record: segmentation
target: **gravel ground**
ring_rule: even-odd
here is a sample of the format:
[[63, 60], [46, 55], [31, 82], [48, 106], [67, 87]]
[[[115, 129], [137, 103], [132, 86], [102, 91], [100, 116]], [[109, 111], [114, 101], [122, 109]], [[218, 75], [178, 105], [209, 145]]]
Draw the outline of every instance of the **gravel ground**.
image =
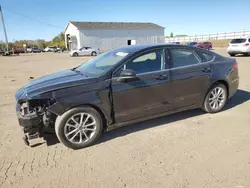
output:
[[[15, 113], [15, 105], [14, 92], [30, 80], [30, 76], [36, 78], [46, 74], [78, 65], [88, 59], [83, 57], [71, 58], [66, 54], [45, 53], [43, 54], [30, 54], [12, 57], [0, 57], [0, 127], [1, 131], [0, 142], [0, 187], [6, 188], [11, 187], [27, 188], [32, 187], [96, 187], [100, 188], [111, 187], [136, 187], [203, 188], [250, 188], [250, 152], [249, 148], [250, 142], [250, 102], [250, 57], [236, 57], [239, 63], [240, 81], [239, 90], [229, 103], [224, 111], [217, 114], [206, 114], [199, 110], [188, 111], [127, 126], [104, 134], [97, 144], [88, 148], [75, 151], [65, 147], [50, 136], [46, 145], [41, 138], [35, 147], [28, 147], [24, 145]], [[226, 55], [226, 49], [215, 49], [221, 54]]]

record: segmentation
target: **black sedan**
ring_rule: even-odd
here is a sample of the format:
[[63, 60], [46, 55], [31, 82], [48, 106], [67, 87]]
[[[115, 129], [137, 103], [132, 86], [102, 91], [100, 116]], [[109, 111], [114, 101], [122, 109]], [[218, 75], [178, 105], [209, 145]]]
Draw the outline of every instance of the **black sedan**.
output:
[[236, 92], [239, 84], [238, 65], [235, 59], [224, 57], [213, 52], [193, 47], [178, 45], [134, 45], [110, 51], [102, 54], [75, 68], [58, 72], [32, 81], [16, 92], [17, 108], [16, 107], [19, 123], [23, 127], [25, 144], [29, 144], [29, 139], [31, 139], [43, 136], [47, 129], [50, 128], [54, 130], [59, 140], [66, 146], [75, 149], [82, 148], [91, 145], [96, 141], [103, 131], [107, 131], [124, 125], [186, 110], [197, 108], [202, 108], [205, 112], [214, 113], [221, 111], [229, 98], [233, 96]]

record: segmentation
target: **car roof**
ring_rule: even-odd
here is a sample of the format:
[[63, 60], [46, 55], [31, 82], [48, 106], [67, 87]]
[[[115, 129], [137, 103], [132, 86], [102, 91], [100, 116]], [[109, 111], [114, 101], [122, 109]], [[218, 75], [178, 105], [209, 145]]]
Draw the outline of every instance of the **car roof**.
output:
[[186, 45], [174, 44], [145, 44], [143, 45], [131, 45], [123, 47], [116, 49], [117, 51], [121, 51], [125, 52], [132, 53], [139, 51], [148, 49], [152, 48], [163, 47], [187, 47]]
[[175, 47], [190, 49], [195, 50], [199, 50], [208, 53], [210, 53], [217, 56], [219, 55], [220, 56], [219, 54], [213, 51], [210, 51], [195, 47], [196, 46], [190, 46], [178, 44], [148, 44], [144, 45], [133, 45], [127, 46], [113, 50], [115, 52], [125, 52], [131, 54], [138, 53], [136, 52], [144, 51], [157, 48], [158, 47], [164, 47], [168, 48]]

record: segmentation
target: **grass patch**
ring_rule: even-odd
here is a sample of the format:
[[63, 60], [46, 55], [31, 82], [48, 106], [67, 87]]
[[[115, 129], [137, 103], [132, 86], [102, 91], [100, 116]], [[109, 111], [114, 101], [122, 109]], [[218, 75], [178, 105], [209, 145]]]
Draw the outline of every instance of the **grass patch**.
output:
[[209, 41], [212, 42], [213, 47], [227, 47], [229, 43], [231, 40], [232, 39], [224, 39], [222, 40], [213, 40]]

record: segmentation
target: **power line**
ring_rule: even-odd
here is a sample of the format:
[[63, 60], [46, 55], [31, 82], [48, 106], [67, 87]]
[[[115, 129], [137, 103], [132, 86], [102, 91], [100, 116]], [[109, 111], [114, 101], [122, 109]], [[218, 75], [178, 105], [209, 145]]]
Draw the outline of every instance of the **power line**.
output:
[[10, 9], [5, 9], [7, 8], [2, 6], [2, 9], [3, 7], [5, 11], [6, 10], [14, 14], [24, 17], [37, 22], [42, 24], [48, 26], [56, 28], [65, 29], [62, 27], [53, 25], [49, 23], [44, 22], [31, 17], [18, 12], [16, 12]]

